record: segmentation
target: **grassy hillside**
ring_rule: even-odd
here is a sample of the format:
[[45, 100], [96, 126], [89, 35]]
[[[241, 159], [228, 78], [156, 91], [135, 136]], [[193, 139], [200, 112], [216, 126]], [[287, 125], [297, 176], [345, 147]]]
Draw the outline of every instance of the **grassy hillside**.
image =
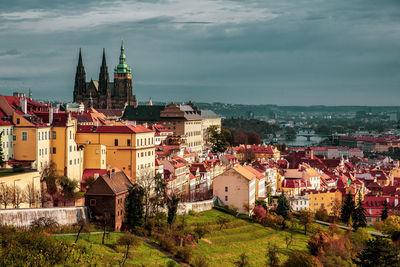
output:
[[[241, 253], [245, 252], [249, 259], [251, 266], [264, 266], [266, 261], [266, 253], [267, 247], [275, 244], [279, 247], [280, 257], [282, 261], [286, 259], [290, 253], [296, 250], [306, 251], [306, 245], [309, 237], [299, 233], [294, 233], [293, 244], [286, 250], [285, 237], [290, 234], [285, 231], [277, 231], [273, 229], [264, 227], [258, 224], [245, 221], [234, 217], [216, 210], [211, 210], [197, 214], [196, 216], [188, 216], [188, 223], [192, 224], [201, 222], [205, 223], [209, 223], [214, 230], [211, 234], [200, 240], [199, 247], [194, 254], [200, 254], [206, 257], [209, 261], [211, 266], [232, 266], [233, 262], [236, 261]], [[220, 230], [217, 221], [218, 216], [229, 217], [231, 220], [229, 228]]]
[[[215, 209], [191, 215], [185, 215], [185, 223], [189, 229], [197, 224], [207, 224], [212, 231], [199, 241], [198, 248], [194, 250], [194, 256], [200, 255], [208, 259], [210, 266], [232, 266], [234, 261], [236, 261], [241, 253], [245, 252], [249, 259], [251, 266], [264, 266], [266, 261], [266, 251], [269, 246], [276, 244], [279, 249], [279, 256], [282, 262], [294, 251], [307, 251], [306, 245], [309, 237], [301, 233], [301, 228], [294, 235], [293, 242], [289, 249], [286, 248], [285, 237], [290, 234], [286, 231], [279, 231], [240, 219]], [[101, 234], [89, 236], [83, 234], [78, 243], [78, 245], [85, 248], [88, 253], [96, 256], [103, 265], [113, 266], [118, 264], [118, 260], [122, 259], [123, 255], [123, 248], [116, 246], [117, 240], [121, 233], [110, 233], [109, 237], [106, 241], [105, 246], [101, 244]], [[139, 247], [131, 250], [131, 256], [126, 265], [129, 266], [166, 266], [170, 260], [160, 252], [143, 242]], [[217, 221], [219, 217], [224, 217], [230, 220], [225, 229], [221, 229]], [[62, 236], [57, 238], [73, 243], [75, 236]], [[182, 216], [178, 216], [176, 223], [178, 224], [182, 222]]]
[[[101, 244], [102, 236], [101, 234], [88, 236], [89, 235], [82, 235], [78, 241], [78, 245], [85, 248], [88, 253], [95, 255], [99, 262], [99, 266], [118, 266], [118, 260], [122, 260], [124, 248], [116, 246], [117, 240], [122, 233], [110, 233], [108, 238], [106, 240], [104, 245]], [[131, 256], [127, 261], [125, 266], [147, 266], [151, 267], [166, 266], [170, 260], [163, 254], [146, 243], [141, 241], [140, 246], [131, 250]], [[58, 236], [57, 239], [63, 240], [72, 243], [75, 241], [75, 236]]]

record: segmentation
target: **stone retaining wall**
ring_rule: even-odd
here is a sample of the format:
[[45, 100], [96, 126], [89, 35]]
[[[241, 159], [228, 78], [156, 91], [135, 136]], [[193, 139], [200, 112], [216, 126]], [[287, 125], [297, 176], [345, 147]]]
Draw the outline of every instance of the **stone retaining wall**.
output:
[[0, 224], [5, 225], [13, 225], [17, 227], [25, 227], [29, 226], [35, 220], [41, 217], [52, 218], [60, 225], [69, 225], [74, 224], [82, 220], [88, 221], [89, 219], [88, 212], [86, 207], [59, 207], [55, 208], [43, 208], [21, 209], [14, 209], [0, 210]]

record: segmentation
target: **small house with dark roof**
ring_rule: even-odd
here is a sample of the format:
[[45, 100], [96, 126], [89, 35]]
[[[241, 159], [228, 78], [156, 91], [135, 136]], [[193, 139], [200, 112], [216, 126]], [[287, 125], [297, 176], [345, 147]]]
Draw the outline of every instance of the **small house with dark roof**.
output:
[[99, 220], [105, 220], [107, 217], [106, 223], [116, 231], [120, 231], [122, 226], [123, 226], [125, 213], [125, 201], [130, 189], [133, 185], [128, 176], [122, 171], [116, 172], [110, 170], [107, 174], [99, 176], [96, 180], [90, 187], [85, 194], [85, 204], [89, 209], [92, 219]]

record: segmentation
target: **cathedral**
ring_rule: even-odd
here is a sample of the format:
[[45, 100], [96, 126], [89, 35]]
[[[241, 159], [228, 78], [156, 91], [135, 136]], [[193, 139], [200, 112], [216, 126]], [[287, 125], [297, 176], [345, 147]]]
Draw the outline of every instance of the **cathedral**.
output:
[[126, 63], [126, 57], [124, 51], [124, 45], [122, 40], [119, 60], [119, 64], [114, 69], [114, 82], [110, 82], [106, 60], [105, 49], [103, 49], [103, 54], [102, 63], [98, 80], [92, 80], [89, 82], [86, 81], [86, 73], [83, 64], [81, 50], [79, 52], [79, 58], [75, 78], [73, 97], [73, 101], [79, 103], [83, 103], [87, 109], [87, 107], [91, 107], [101, 109], [122, 109], [126, 105], [134, 105], [136, 101], [132, 91], [133, 91], [132, 84], [132, 72], [130, 67]]

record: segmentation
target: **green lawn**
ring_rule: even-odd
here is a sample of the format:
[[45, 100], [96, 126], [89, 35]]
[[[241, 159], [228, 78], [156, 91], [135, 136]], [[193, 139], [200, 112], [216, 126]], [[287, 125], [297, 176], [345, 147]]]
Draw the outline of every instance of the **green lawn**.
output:
[[[122, 260], [124, 248], [116, 246], [117, 240], [121, 233], [110, 233], [104, 245], [101, 244], [102, 236], [101, 234], [88, 236], [82, 234], [78, 242], [78, 246], [85, 248], [88, 253], [95, 255], [98, 259], [100, 266], [118, 266], [118, 260]], [[167, 262], [172, 261], [156, 249], [154, 249], [149, 245], [141, 241], [140, 246], [130, 250], [130, 257], [127, 261], [125, 266], [150, 266], [148, 267], [157, 266], [166, 266]], [[58, 236], [57, 239], [72, 243], [75, 241], [75, 236]]]
[[[186, 221], [190, 224], [202, 222], [206, 222], [210, 223], [214, 231], [199, 241], [199, 248], [195, 251], [195, 255], [200, 254], [206, 257], [209, 261], [211, 266], [232, 266], [233, 262], [236, 261], [241, 253], [245, 252], [249, 259], [251, 266], [264, 266], [266, 261], [266, 253], [267, 247], [276, 244], [279, 248], [281, 261], [285, 260], [289, 254], [296, 250], [307, 251], [306, 245], [309, 237], [299, 233], [295, 233], [292, 245], [286, 250], [285, 237], [290, 234], [285, 231], [277, 231], [273, 229], [265, 227], [255, 223], [251, 223], [213, 209], [213, 210], [200, 213], [195, 216], [186, 216]], [[235, 226], [229, 229], [224, 229], [220, 230], [216, 222], [218, 216], [230, 217], [232, 221], [229, 223]]]

